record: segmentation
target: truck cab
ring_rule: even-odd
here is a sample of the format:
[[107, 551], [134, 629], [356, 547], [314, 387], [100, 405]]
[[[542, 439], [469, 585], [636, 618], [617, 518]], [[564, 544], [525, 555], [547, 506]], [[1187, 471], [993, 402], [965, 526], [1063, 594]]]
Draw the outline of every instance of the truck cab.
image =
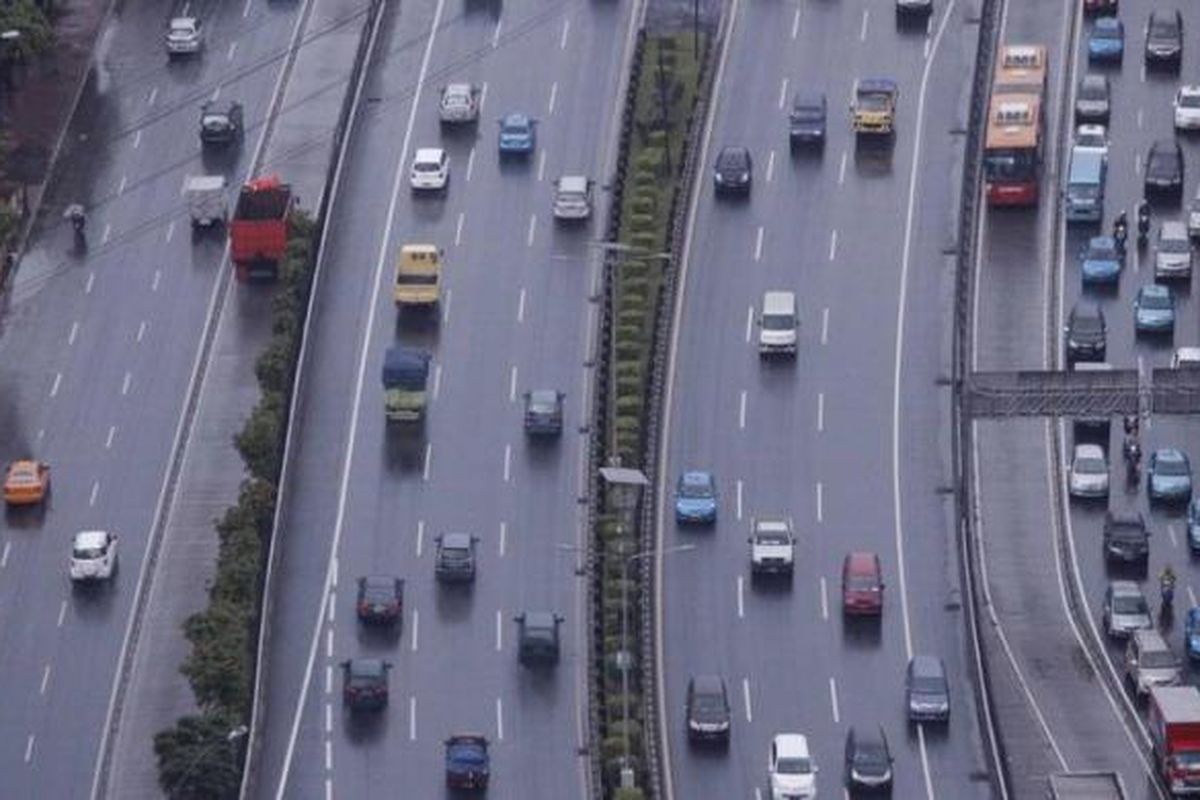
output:
[[1149, 691], [1148, 725], [1152, 741], [1153, 755], [1160, 774], [1172, 796], [1200, 794], [1200, 692], [1192, 685], [1182, 686], [1153, 686]]
[[384, 403], [386, 419], [390, 422], [419, 422], [424, 419], [426, 404], [426, 389], [429, 370], [430, 354], [418, 349], [394, 346], [387, 350], [381, 375], [385, 396]]
[[752, 575], [783, 575], [791, 577], [794, 566], [795, 539], [790, 518], [765, 518], [752, 520], [752, 532], [749, 538]]
[[406, 244], [401, 249], [396, 269], [393, 296], [396, 307], [415, 306], [434, 306], [440, 301], [440, 279], [442, 250], [431, 244]]
[[851, 107], [852, 117], [852, 129], [857, 134], [880, 135], [891, 135], [894, 131], [894, 123], [895, 111], [899, 93], [897, 85], [893, 80], [884, 78], [859, 79], [855, 84], [854, 97]]

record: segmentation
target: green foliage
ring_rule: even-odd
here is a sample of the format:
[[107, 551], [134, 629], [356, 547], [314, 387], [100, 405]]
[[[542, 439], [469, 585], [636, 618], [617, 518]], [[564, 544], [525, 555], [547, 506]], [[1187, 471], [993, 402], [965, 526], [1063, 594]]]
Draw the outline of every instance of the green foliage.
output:
[[173, 800], [231, 800], [238, 796], [241, 780], [238, 759], [241, 737], [229, 737], [238, 724], [237, 720], [219, 712], [207, 711], [201, 714], [181, 717], [174, 726], [155, 734], [154, 749], [158, 761], [159, 783], [167, 797]]
[[645, 796], [642, 789], [634, 787], [624, 788], [626, 787], [618, 787], [612, 796], [612, 800], [644, 800]]
[[21, 35], [15, 40], [14, 51], [17, 58], [25, 59], [44, 51], [54, 43], [54, 31], [45, 14], [39, 6], [31, 0], [6, 0], [0, 7], [0, 31], [17, 30]]
[[281, 462], [283, 423], [286, 406], [283, 393], [274, 391], [265, 391], [259, 403], [252, 411], [242, 431], [234, 436], [235, 444], [252, 476], [273, 482], [277, 479]]

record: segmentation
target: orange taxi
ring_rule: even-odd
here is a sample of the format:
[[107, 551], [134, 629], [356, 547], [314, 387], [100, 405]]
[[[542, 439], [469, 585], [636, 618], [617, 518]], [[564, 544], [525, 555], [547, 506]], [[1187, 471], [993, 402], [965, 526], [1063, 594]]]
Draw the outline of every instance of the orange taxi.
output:
[[10, 463], [6, 472], [3, 490], [5, 502], [10, 505], [27, 505], [41, 503], [50, 489], [50, 466], [40, 461], [24, 459]]

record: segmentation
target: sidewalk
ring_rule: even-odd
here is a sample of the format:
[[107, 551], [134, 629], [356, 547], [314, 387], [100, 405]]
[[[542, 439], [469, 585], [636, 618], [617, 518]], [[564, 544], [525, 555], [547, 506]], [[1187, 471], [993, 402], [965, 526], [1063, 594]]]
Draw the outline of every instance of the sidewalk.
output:
[[[178, 717], [196, 711], [192, 690], [178, 669], [190, 648], [181, 630], [184, 619], [207, 605], [207, 592], [215, 567], [217, 540], [214, 523], [235, 500], [245, 473], [233, 440], [260, 395], [253, 367], [271, 334], [271, 290], [232, 283], [220, 308], [211, 356], [202, 373], [195, 419], [186, 441], [178, 487], [171, 504], [139, 634], [125, 662], [131, 665], [124, 705], [111, 740], [111, 764], [103, 796], [125, 799], [162, 797], [153, 747], [153, 734], [172, 725]], [[291, 185], [303, 208], [316, 215], [339, 146], [337, 126], [344, 104], [350, 101], [362, 37], [370, 35], [372, 0], [317, 0], [303, 29], [301, 46], [286, 85], [275, 126], [266, 145], [259, 174], [275, 172]]]

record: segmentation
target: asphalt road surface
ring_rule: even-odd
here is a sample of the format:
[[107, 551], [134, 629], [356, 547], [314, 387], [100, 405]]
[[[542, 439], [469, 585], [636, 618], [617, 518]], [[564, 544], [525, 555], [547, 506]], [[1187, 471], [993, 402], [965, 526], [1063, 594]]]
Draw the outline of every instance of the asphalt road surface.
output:
[[[895, 758], [895, 797], [991, 797], [972, 696], [949, 497], [937, 493], [948, 480], [949, 392], [936, 383], [949, 372], [951, 260], [941, 254], [953, 236], [962, 141], [951, 130], [964, 113], [977, 29], [964, 25], [962, 3], [939, 3], [929, 26], [899, 27], [891, 11], [870, 3], [739, 4], [706, 161], [723, 145], [746, 145], [755, 157], [753, 193], [748, 202], [715, 200], [707, 172], [699, 193], [676, 351], [664, 479], [669, 487], [685, 468], [714, 471], [721, 491], [720, 519], [713, 529], [678, 529], [667, 501], [662, 521], [664, 546], [693, 542], [697, 548], [662, 558], [665, 698], [674, 797], [769, 797], [766, 765], [771, 738], [782, 731], [806, 734], [819, 770], [820, 794], [839, 796], [844, 740], [849, 725], [884, 726]], [[734, 718], [729, 750], [715, 751], [688, 746], [684, 715], [685, 688], [690, 674], [719, 672], [730, 689]], [[903, 702], [904, 666], [913, 653], [934, 653], [946, 661], [952, 688], [952, 719], [947, 727], [908, 725]], [[898, 132], [891, 144], [857, 146], [844, 111], [856, 77], [889, 77], [899, 84]], [[791, 516], [799, 538], [794, 579], [779, 586], [751, 581], [746, 540], [753, 517]], [[753, 318], [767, 289], [796, 291], [802, 316], [796, 363], [759, 362]], [[864, 623], [842, 618], [840, 568], [851, 550], [875, 551], [883, 562], [886, 601], [882, 620]], [[793, 91], [803, 88], [825, 91], [830, 103], [828, 141], [821, 154], [789, 154], [785, 119]]]
[[[632, 3], [438, 3], [405, 7], [382, 31], [329, 229], [310, 330], [310, 344], [283, 503], [281, 554], [276, 576], [264, 741], [257, 792], [262, 796], [365, 796], [381, 786], [401, 786], [412, 796], [435, 797], [444, 792], [443, 738], [456, 731], [481, 731], [493, 742], [491, 797], [580, 797], [586, 760], [578, 753], [586, 723], [581, 682], [586, 664], [577, 548], [589, 349], [595, 320], [587, 299], [597, 284], [589, 241], [601, 235], [599, 218], [569, 230], [551, 218], [552, 179], [563, 173], [600, 174], [607, 157]], [[379, 371], [385, 349], [396, 341], [432, 351], [428, 420], [420, 435], [397, 435], [386, 428]], [[404, 242], [432, 242], [445, 249], [443, 298], [432, 316], [398, 315], [390, 297], [394, 258]], [[361, 630], [354, 609], [357, 576], [392, 572], [406, 581], [404, 625], [393, 637]], [[367, 721], [343, 710], [339, 661], [364, 654], [391, 661], [389, 708]], [[529, 672], [516, 663], [514, 614], [527, 609], [562, 613], [563, 659], [548, 675]], [[433, 575], [434, 536], [457, 529], [478, 535], [479, 574], [472, 588], [438, 586]], [[522, 433], [522, 392], [537, 387], [566, 392], [562, 440], [535, 444]], [[438, 86], [463, 79], [486, 85], [481, 122], [463, 131], [440, 131], [436, 111]], [[449, 190], [441, 197], [414, 197], [407, 186], [408, 164], [416, 147], [445, 146], [452, 164]], [[521, 109], [539, 120], [537, 150], [528, 161], [498, 162], [495, 119]]]

